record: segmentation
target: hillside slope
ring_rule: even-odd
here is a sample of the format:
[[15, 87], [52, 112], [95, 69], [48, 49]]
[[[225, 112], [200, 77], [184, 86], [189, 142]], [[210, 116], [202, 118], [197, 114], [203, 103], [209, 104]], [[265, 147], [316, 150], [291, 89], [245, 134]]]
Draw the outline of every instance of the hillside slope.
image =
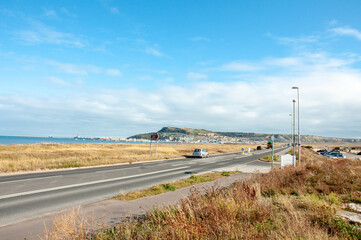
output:
[[[158, 131], [160, 136], [160, 140], [165, 141], [191, 142], [193, 141], [200, 142], [204, 141], [209, 142], [260, 142], [269, 141], [273, 134], [276, 142], [290, 142], [292, 138], [290, 134], [257, 133], [235, 132], [216, 132], [208, 130], [202, 129], [183, 128], [173, 127], [164, 127]], [[301, 137], [301, 142], [361, 142], [361, 139], [335, 138], [317, 136], [303, 135]], [[150, 133], [142, 133], [144, 134], [138, 134], [130, 137], [127, 139], [141, 139], [150, 140]]]

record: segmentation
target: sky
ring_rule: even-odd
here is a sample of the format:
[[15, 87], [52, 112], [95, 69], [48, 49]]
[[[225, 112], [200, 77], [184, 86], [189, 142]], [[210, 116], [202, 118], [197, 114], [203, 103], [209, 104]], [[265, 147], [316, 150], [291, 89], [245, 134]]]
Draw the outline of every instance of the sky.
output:
[[207, 0], [126, 0], [122, 1], [102, 0], [66, 0], [58, 1], [16, 0], [10, 1], [0, 0], [0, 135], [72, 137], [78, 135], [86, 137], [127, 137], [140, 133], [158, 131], [164, 126], [200, 128], [216, 131], [271, 133], [291, 133], [292, 125], [293, 99], [298, 100], [297, 93], [292, 87], [299, 87], [299, 107], [301, 134], [336, 137], [361, 138], [361, 2], [357, 0], [338, 1], [330, 0], [280, 0], [276, 1], [260, 0], [225, 1]]

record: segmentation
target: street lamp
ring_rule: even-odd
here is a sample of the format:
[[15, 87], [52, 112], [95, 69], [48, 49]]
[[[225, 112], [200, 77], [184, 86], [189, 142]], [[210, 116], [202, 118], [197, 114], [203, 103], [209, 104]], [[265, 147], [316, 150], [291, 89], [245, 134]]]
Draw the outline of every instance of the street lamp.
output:
[[295, 104], [296, 100], [294, 98], [293, 100], [293, 112], [292, 117], [293, 115], [292, 134], [292, 138], [293, 154], [293, 163], [294, 167], [296, 165], [295, 156]]
[[297, 90], [297, 94], [298, 114], [297, 113], [298, 117], [298, 161], [300, 165], [301, 162], [301, 148], [300, 131], [300, 116], [299, 99], [299, 87], [292, 87], [292, 89], [296, 89]]
[[291, 119], [291, 134], [290, 137], [291, 135], [290, 143], [292, 147], [293, 139], [293, 126], [292, 113], [289, 114], [289, 115]]

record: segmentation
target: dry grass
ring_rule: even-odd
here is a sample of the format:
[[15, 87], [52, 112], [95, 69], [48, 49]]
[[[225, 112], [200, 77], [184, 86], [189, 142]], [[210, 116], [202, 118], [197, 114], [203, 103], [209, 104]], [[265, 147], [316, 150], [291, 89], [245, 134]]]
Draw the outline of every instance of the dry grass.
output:
[[[359, 202], [361, 198], [361, 162], [348, 160], [330, 160], [316, 154], [308, 149], [303, 149], [304, 164], [295, 168], [287, 167], [283, 170], [273, 170], [267, 174], [262, 174], [243, 182], [238, 182], [227, 188], [208, 188], [206, 195], [194, 190], [188, 198], [182, 200], [179, 204], [160, 210], [149, 211], [145, 217], [121, 224], [114, 228], [98, 232], [94, 239], [361, 239], [361, 231], [354, 226], [335, 217], [335, 213], [341, 208], [343, 202]], [[71, 236], [77, 239], [88, 239], [81, 233], [77, 236]]]
[[322, 142], [318, 143], [303, 143], [304, 146], [307, 145], [311, 146], [316, 149], [322, 149], [326, 147], [326, 146], [331, 149], [337, 147], [343, 147], [347, 146], [351, 148], [361, 149], [361, 143], [355, 143], [357, 142], [352, 143], [340, 142], [333, 142], [325, 143]]
[[253, 149], [257, 147], [255, 145], [223, 144], [208, 144], [200, 145], [178, 144], [174, 145], [166, 144], [158, 144], [157, 158], [155, 155], [155, 145], [152, 145], [152, 157], [149, 153], [149, 144], [34, 144], [32, 145], [0, 145], [0, 172], [31, 171], [37, 170], [81, 167], [103, 165], [129, 163], [135, 163], [135, 162], [177, 158], [183, 157], [187, 155], [191, 155], [195, 148], [205, 148], [210, 154], [214, 154], [236, 152], [240, 152], [242, 147], [247, 149], [249, 147]]
[[39, 235], [40, 239], [53, 240], [58, 240], [79, 239], [91, 239], [91, 236], [94, 235], [93, 229], [100, 227], [104, 227], [103, 225], [95, 224], [94, 219], [88, 219], [82, 212], [80, 208], [71, 209], [57, 216], [54, 221], [50, 229], [45, 228], [45, 232], [43, 237]]

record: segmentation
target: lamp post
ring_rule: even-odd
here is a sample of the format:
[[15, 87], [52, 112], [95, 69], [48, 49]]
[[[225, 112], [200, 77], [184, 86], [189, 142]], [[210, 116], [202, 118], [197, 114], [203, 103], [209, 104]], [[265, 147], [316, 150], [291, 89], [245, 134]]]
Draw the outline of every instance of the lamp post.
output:
[[300, 131], [300, 115], [299, 98], [299, 87], [292, 87], [292, 89], [296, 89], [297, 91], [297, 102], [298, 108], [297, 106], [298, 111], [297, 116], [298, 114], [298, 161], [300, 165], [301, 161], [301, 148]]
[[292, 113], [289, 114], [289, 115], [291, 119], [291, 134], [290, 137], [291, 135], [290, 143], [292, 147], [293, 139], [293, 126]]
[[293, 118], [292, 131], [292, 138], [293, 154], [293, 163], [294, 167], [296, 165], [295, 156], [295, 104], [296, 100], [293, 99], [293, 115], [292, 113]]

